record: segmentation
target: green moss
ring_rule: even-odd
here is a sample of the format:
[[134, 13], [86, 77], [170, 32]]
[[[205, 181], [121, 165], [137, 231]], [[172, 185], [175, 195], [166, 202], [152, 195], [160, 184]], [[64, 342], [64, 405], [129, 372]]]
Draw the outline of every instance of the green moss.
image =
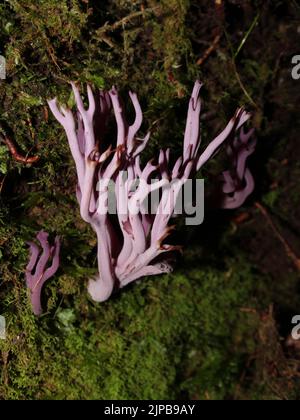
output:
[[[232, 392], [240, 371], [242, 358], [234, 353], [252, 326], [248, 315], [238, 310], [247, 303], [249, 289], [254, 285], [248, 281], [247, 267], [241, 272], [231, 273], [217, 270], [194, 270], [186, 274], [180, 272], [175, 275], [148, 280], [121, 293], [103, 305], [93, 305], [86, 300], [86, 293], [82, 292], [80, 299], [69, 298], [66, 292], [60, 293], [72, 307], [68, 309], [60, 309], [38, 320], [31, 315], [29, 306], [25, 304], [25, 292], [20, 289], [23, 299], [19, 310], [12, 311], [12, 305], [7, 304], [4, 313], [7, 317], [8, 327], [8, 340], [1, 343], [1, 351], [8, 353], [8, 362], [3, 369], [8, 380], [7, 386], [2, 384], [0, 390], [2, 398], [113, 399], [159, 399], [179, 397], [183, 395], [200, 398], [210, 397], [223, 398]], [[56, 296], [56, 306], [61, 297]]]

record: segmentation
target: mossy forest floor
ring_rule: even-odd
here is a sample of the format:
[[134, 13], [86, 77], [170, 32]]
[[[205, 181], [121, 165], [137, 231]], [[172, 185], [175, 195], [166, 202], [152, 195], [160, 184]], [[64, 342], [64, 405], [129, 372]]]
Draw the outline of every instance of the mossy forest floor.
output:
[[[300, 1], [226, 0], [222, 1], [158, 0], [8, 0], [0, 3], [0, 53], [7, 59], [7, 79], [0, 81], [0, 128], [11, 133], [20, 153], [40, 156], [40, 160], [31, 166], [14, 161], [4, 142], [0, 144], [0, 312], [7, 320], [7, 340], [0, 340], [0, 399], [295, 399], [300, 397], [299, 345], [290, 343], [291, 318], [300, 313], [299, 269], [292, 257], [300, 257], [300, 171], [299, 118], [300, 82], [291, 78], [291, 58], [299, 51]], [[221, 128], [239, 105], [244, 105], [252, 112], [258, 138], [257, 151], [251, 159], [251, 168], [256, 180], [256, 190], [241, 209], [234, 211], [206, 210], [205, 222], [197, 228], [179, 225], [175, 241], [185, 246], [184, 256], [179, 257], [174, 273], [167, 276], [145, 279], [115, 295], [105, 304], [94, 304], [86, 294], [87, 279], [96, 272], [96, 245], [94, 233], [80, 218], [75, 197], [76, 175], [63, 130], [47, 111], [46, 99], [57, 94], [61, 101], [72, 103], [68, 81], [89, 82], [98, 88], [108, 88], [115, 83], [125, 97], [129, 88], [138, 92], [144, 111], [144, 132], [151, 126], [152, 138], [147, 154], [150, 158], [160, 146], [170, 146], [175, 154], [181, 148], [189, 93], [197, 77], [205, 83], [202, 133], [204, 145]], [[27, 240], [31, 240], [40, 228], [63, 237], [62, 263], [59, 272], [46, 286], [43, 299], [44, 315], [38, 319], [32, 315], [24, 279], [24, 269], [28, 260]], [[200, 175], [206, 179], [206, 190], [210, 189], [210, 177], [217, 169], [218, 161], [212, 161]], [[218, 2], [225, 7], [216, 12]], [[210, 45], [214, 49], [205, 57]]]

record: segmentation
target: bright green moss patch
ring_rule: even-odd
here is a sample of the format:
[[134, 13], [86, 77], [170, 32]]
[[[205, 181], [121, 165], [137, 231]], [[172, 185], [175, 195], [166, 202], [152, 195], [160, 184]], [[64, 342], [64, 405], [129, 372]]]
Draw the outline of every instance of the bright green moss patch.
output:
[[[236, 352], [240, 344], [254, 327], [252, 317], [239, 310], [246, 305], [251, 285], [247, 270], [233, 274], [227, 271], [207, 270], [192, 270], [187, 275], [180, 271], [175, 275], [147, 280], [114, 296], [109, 302], [99, 305], [88, 302], [85, 293], [79, 298], [69, 300], [70, 309], [58, 309], [39, 319], [32, 316], [24, 294], [19, 310], [7, 306], [8, 340], [1, 343], [2, 354], [7, 354], [7, 363], [2, 368], [2, 373], [6, 378], [6, 384], [2, 383], [0, 390], [2, 398], [113, 399], [163, 399], [180, 397], [209, 398], [223, 398], [233, 393], [235, 384], [239, 377], [243, 355]], [[251, 351], [251, 343], [248, 343], [246, 350]]]

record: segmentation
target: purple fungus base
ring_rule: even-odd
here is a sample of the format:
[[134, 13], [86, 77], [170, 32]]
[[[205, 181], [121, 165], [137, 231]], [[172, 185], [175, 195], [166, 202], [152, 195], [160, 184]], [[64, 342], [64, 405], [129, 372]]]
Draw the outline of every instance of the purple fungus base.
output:
[[53, 247], [48, 243], [48, 233], [42, 231], [38, 233], [36, 238], [40, 246], [33, 242], [29, 242], [30, 250], [30, 260], [26, 270], [26, 282], [27, 286], [30, 291], [30, 296], [32, 307], [34, 314], [38, 316], [42, 314], [41, 297], [42, 289], [47, 280], [54, 276], [59, 267], [60, 261], [60, 238], [56, 236]]
[[[196, 80], [189, 103], [186, 126], [184, 135], [182, 155], [171, 165], [170, 150], [160, 150], [156, 161], [152, 160], [142, 167], [140, 157], [150, 138], [150, 132], [143, 139], [137, 136], [143, 120], [142, 112], [136, 93], [128, 92], [135, 114], [134, 122], [130, 125], [126, 120], [122, 103], [117, 91], [114, 87], [108, 92], [93, 92], [90, 86], [87, 87], [88, 107], [84, 107], [83, 101], [76, 85], [72, 83], [77, 109], [76, 113], [57, 104], [57, 99], [49, 100], [49, 106], [54, 116], [64, 128], [76, 167], [78, 179], [77, 194], [81, 216], [95, 231], [98, 241], [98, 265], [99, 273], [96, 278], [90, 280], [88, 288], [91, 297], [98, 302], [106, 301], [116, 287], [122, 287], [144, 276], [155, 275], [171, 272], [172, 268], [165, 257], [170, 253], [181, 248], [164, 243], [174, 227], [168, 225], [173, 215], [177, 197], [186, 181], [198, 171], [221, 147], [226, 140], [229, 144], [234, 138], [239, 137], [243, 127], [251, 116], [242, 109], [238, 110], [221, 133], [201, 152], [200, 119], [201, 101], [199, 96], [202, 84]], [[141, 204], [153, 191], [161, 191], [160, 200], [155, 214], [144, 215], [141, 210]], [[106, 124], [112, 108], [117, 126], [117, 134], [115, 142], [109, 141], [110, 146], [105, 149], [103, 145], [106, 141]], [[118, 228], [114, 226], [116, 218], [112, 219], [108, 211], [103, 211], [108, 201], [110, 180], [114, 182], [114, 192], [116, 199]], [[250, 175], [245, 168], [245, 155], [237, 157], [237, 170], [241, 179]], [[134, 192], [129, 186], [137, 180], [142, 181]], [[244, 198], [252, 188], [244, 190]], [[151, 183], [151, 177], [156, 181]]]

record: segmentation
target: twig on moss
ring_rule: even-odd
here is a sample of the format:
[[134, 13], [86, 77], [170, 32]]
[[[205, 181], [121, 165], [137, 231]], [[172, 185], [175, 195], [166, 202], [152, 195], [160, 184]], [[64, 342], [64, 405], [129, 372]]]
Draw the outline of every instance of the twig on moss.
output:
[[147, 13], [150, 13], [157, 9], [158, 9], [159, 6], [155, 6], [157, 7], [144, 9], [134, 12], [117, 21], [112, 24], [110, 24], [107, 22], [100, 28], [97, 31], [97, 35], [101, 35], [107, 32], [110, 32], [122, 27], [130, 21], [138, 17], [143, 16]]
[[21, 154], [17, 151], [17, 148], [13, 141], [8, 136], [4, 136], [6, 137], [3, 137], [3, 140], [7, 146], [13, 158], [18, 162], [28, 164], [32, 164], [38, 161], [41, 158], [38, 156], [34, 156], [30, 157], [27, 155], [25, 156]]
[[221, 22], [223, 20], [224, 12], [224, 4], [223, 0], [215, 0], [216, 14], [219, 17], [220, 23], [217, 27], [215, 31], [215, 36], [211, 44], [205, 51], [203, 55], [196, 61], [196, 65], [201, 66], [209, 57], [216, 49], [220, 41], [223, 34], [223, 32]]
[[143, 8], [139, 11], [134, 12], [128, 15], [112, 24], [110, 24], [107, 22], [101, 27], [96, 31], [96, 38], [99, 38], [104, 42], [111, 48], [115, 48], [115, 45], [111, 38], [107, 35], [107, 32], [112, 32], [116, 30], [121, 27], [125, 28], [124, 27], [127, 23], [136, 18], [141, 16], [144, 17], [146, 13], [148, 13], [152, 12], [158, 8], [158, 5], [157, 7], [151, 8], [146, 8], [148, 9]]
[[216, 35], [211, 45], [207, 48], [202, 57], [201, 57], [197, 60], [196, 65], [201, 66], [209, 57], [212, 53], [217, 47], [221, 38], [221, 34], [217, 34], [219, 35]]
[[2, 355], [3, 367], [2, 376], [4, 385], [7, 386], [9, 382], [8, 371], [8, 365], [9, 351], [2, 351]]
[[61, 71], [61, 69], [59, 65], [55, 54], [54, 49], [47, 37], [47, 35], [46, 37], [42, 31], [40, 31], [40, 34], [45, 43], [45, 46], [48, 53], [52, 61], [58, 70]]
[[[0, 187], [0, 195], [2, 192], [3, 188], [7, 175], [4, 175], [3, 179], [1, 180]], [[1, 246], [1, 241], [0, 244]]]
[[278, 229], [275, 225], [272, 219], [265, 208], [258, 202], [255, 203], [256, 208], [260, 211], [265, 218], [270, 227], [277, 238], [281, 243], [284, 247], [287, 255], [293, 263], [297, 270], [300, 271], [300, 260], [290, 246], [283, 236], [281, 234]]

